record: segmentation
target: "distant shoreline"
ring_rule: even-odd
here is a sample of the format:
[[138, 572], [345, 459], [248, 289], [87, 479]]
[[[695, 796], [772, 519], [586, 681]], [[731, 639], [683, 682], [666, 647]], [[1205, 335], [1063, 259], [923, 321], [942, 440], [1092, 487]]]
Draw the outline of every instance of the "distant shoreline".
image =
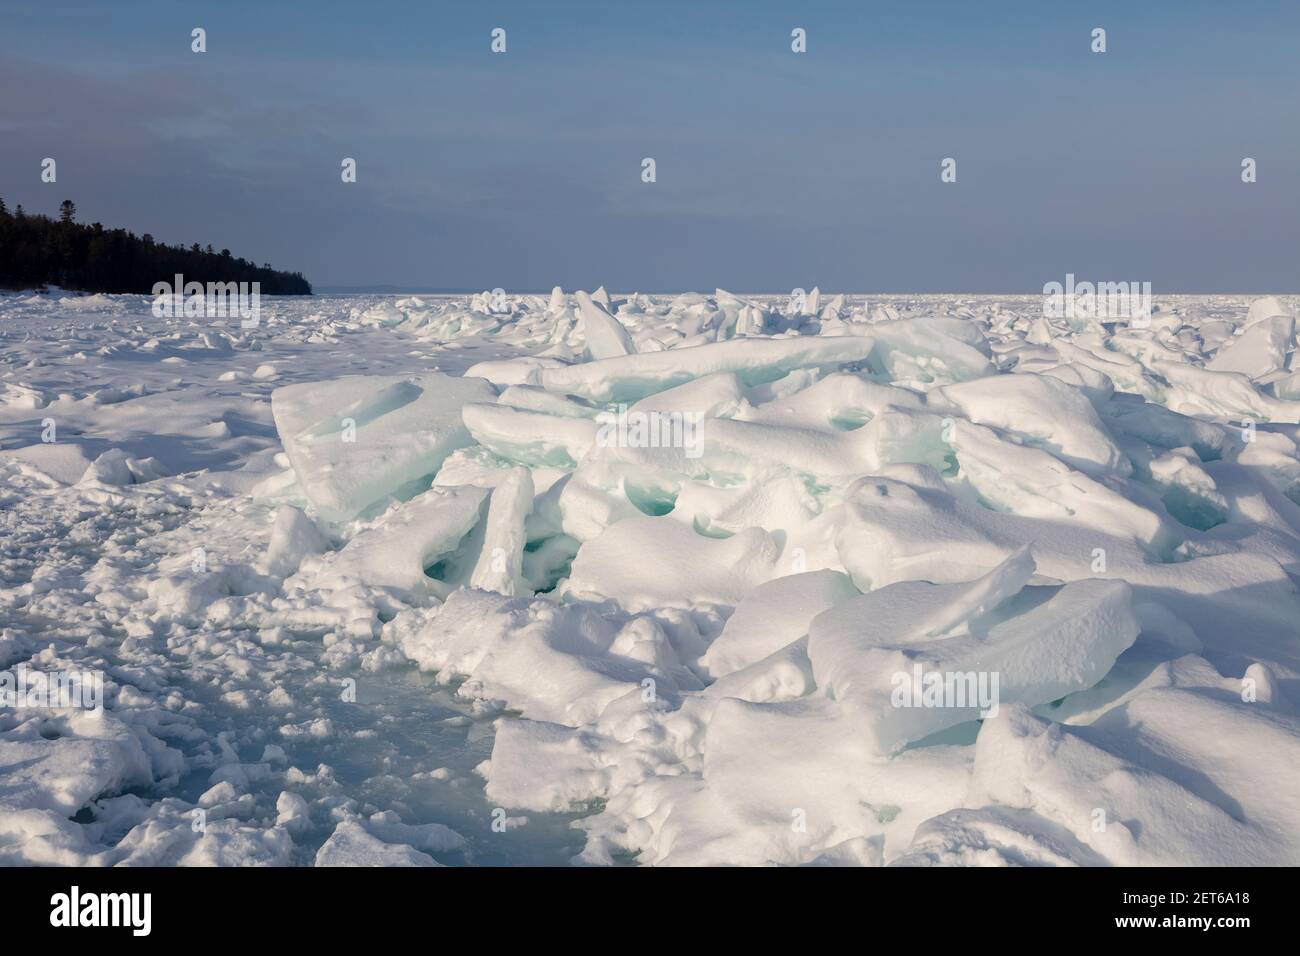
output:
[[[487, 290], [475, 288], [453, 289], [379, 286], [375, 287], [326, 287], [313, 289], [312, 293], [262, 293], [263, 296], [274, 296], [278, 298], [379, 295], [402, 296], [469, 296], [479, 294]], [[822, 293], [850, 297], [876, 297], [886, 299], [927, 298], [936, 297], [986, 299], [1040, 298], [1043, 292], [905, 292], [848, 292]], [[0, 295], [24, 293], [71, 296], [114, 295], [141, 295], [149, 298], [150, 293], [126, 293], [42, 286], [14, 286], [0, 285]], [[1193, 298], [1246, 298], [1266, 295], [1300, 297], [1300, 292], [1257, 291], [1243, 292], [1168, 292], [1154, 297], [1160, 299]], [[655, 297], [686, 295], [715, 295], [715, 290], [638, 291], [634, 292], [610, 292], [611, 298], [625, 298], [634, 294]], [[788, 297], [789, 291], [746, 291], [732, 293], [741, 297]], [[511, 296], [526, 295], [547, 296], [551, 290], [524, 289], [506, 291]]]

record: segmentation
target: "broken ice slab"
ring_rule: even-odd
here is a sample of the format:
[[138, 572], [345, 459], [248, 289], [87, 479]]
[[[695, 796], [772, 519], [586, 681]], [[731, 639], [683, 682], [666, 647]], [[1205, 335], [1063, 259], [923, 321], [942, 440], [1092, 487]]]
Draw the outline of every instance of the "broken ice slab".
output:
[[495, 389], [484, 380], [430, 373], [417, 376], [354, 376], [282, 387], [272, 393], [272, 410], [276, 426], [303, 492], [325, 520], [344, 523], [370, 509], [419, 479], [433, 475], [451, 452], [474, 443], [460, 416], [466, 403], [494, 401]]
[[960, 584], [897, 583], [842, 602], [815, 618], [809, 628], [809, 655], [818, 687], [857, 714], [857, 727], [877, 752], [885, 755], [949, 727], [981, 718], [995, 718], [1002, 706], [1019, 702], [1032, 707], [1093, 686], [1109, 671], [1118, 655], [1132, 644], [1139, 631], [1127, 583], [1113, 580], [1085, 580], [1058, 587], [1028, 587], [1036, 566], [1026, 550], [1021, 550], [978, 580]]

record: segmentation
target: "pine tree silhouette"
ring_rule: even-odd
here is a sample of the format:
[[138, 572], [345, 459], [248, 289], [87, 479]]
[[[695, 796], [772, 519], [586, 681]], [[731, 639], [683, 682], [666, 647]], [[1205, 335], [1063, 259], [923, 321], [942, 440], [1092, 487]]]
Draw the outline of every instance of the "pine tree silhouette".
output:
[[155, 283], [183, 274], [187, 282], [258, 282], [264, 294], [311, 294], [311, 284], [299, 273], [286, 273], [233, 256], [227, 249], [218, 254], [195, 243], [189, 247], [156, 242], [150, 233], [139, 237], [125, 229], [105, 229], [101, 223], [83, 224], [75, 222], [76, 206], [70, 199], [60, 204], [58, 221], [45, 216], [27, 216], [19, 204], [12, 214], [0, 200], [0, 288], [36, 288], [51, 284], [74, 290], [150, 294]]

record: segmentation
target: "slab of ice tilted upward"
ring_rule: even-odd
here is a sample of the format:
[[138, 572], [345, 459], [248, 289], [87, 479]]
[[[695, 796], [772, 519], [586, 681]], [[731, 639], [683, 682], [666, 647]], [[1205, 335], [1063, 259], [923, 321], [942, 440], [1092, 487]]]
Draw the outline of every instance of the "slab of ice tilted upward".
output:
[[[478, 487], [433, 487], [404, 504], [396, 505], [373, 525], [356, 535], [343, 548], [305, 566], [299, 574], [314, 587], [325, 589], [341, 589], [355, 584], [396, 589], [409, 593], [422, 593], [428, 583], [424, 571], [441, 557], [455, 550], [465, 536], [479, 522], [488, 492]], [[503, 528], [502, 539], [509, 532]]]
[[987, 344], [977, 330], [968, 324], [929, 318], [872, 324], [863, 333], [880, 342], [872, 362], [888, 380], [943, 384], [981, 377], [993, 373]]
[[1214, 371], [1235, 372], [1246, 375], [1253, 379], [1259, 379], [1285, 368], [1288, 352], [1294, 346], [1295, 330], [1295, 319], [1289, 315], [1276, 315], [1260, 319], [1247, 327], [1239, 336], [1223, 346], [1206, 367]]
[[1260, 392], [1246, 375], [1233, 371], [1219, 371], [1162, 361], [1153, 363], [1156, 370], [1169, 381], [1172, 387], [1166, 397], [1169, 409], [1187, 414], [1206, 415], [1221, 419], [1300, 423], [1300, 402], [1277, 400]]
[[1156, 403], [1163, 404], [1166, 397], [1166, 390], [1142, 362], [1101, 346], [1091, 346], [1083, 340], [1071, 341], [1063, 337], [1052, 339], [1051, 346], [1063, 364], [1077, 366], [1105, 376], [1117, 390], [1134, 394]]
[[482, 378], [498, 386], [521, 385], [536, 385], [540, 380], [540, 369], [548, 367], [563, 367], [565, 363], [558, 359], [532, 356], [524, 356], [506, 360], [489, 360], [473, 364], [465, 373], [466, 378]]
[[496, 392], [486, 381], [431, 373], [413, 377], [358, 376], [284, 386], [271, 395], [276, 426], [305, 496], [327, 521], [346, 521], [400, 492], [416, 480], [433, 475], [447, 455], [472, 441], [461, 419], [461, 408], [468, 402], [493, 401]]
[[596, 443], [599, 429], [595, 421], [570, 414], [557, 415], [495, 404], [465, 404], [462, 411], [464, 425], [474, 440], [504, 458], [535, 466], [572, 466], [584, 458]]
[[526, 589], [522, 576], [522, 556], [526, 542], [525, 521], [532, 508], [534, 493], [534, 485], [529, 469], [516, 466], [492, 491], [487, 515], [485, 533], [480, 556], [471, 575], [470, 586], [495, 591], [507, 595], [514, 595]]
[[888, 753], [945, 728], [982, 717], [995, 717], [1000, 706], [1012, 703], [1041, 704], [1090, 687], [1102, 678], [1139, 632], [1127, 584], [1115, 581], [1080, 581], [1058, 589], [1025, 588], [1034, 566], [1027, 552], [1020, 552], [982, 578], [967, 584], [898, 583], [843, 602], [815, 618], [809, 628], [809, 655], [818, 686], [859, 713], [864, 734], [877, 752]]
[[985, 500], [1000, 510], [1027, 517], [1072, 521], [1100, 531], [1123, 528], [1152, 549], [1166, 548], [1177, 534], [1160, 515], [1069, 466], [1047, 452], [1003, 440], [987, 428], [963, 422], [952, 428], [948, 440], [960, 465], [961, 473]]
[[864, 361], [876, 347], [873, 339], [854, 336], [835, 337], [798, 337], [778, 339], [747, 338], [672, 350], [617, 357], [558, 369], [543, 369], [540, 374], [541, 384], [547, 389], [575, 394], [601, 402], [631, 402], [705, 375], [721, 372], [736, 372], [745, 384], [755, 384], [773, 380], [794, 369]]
[[497, 400], [497, 404], [524, 411], [529, 411], [572, 418], [595, 419], [602, 411], [600, 406], [570, 397], [547, 391], [531, 385], [509, 385], [503, 389]]
[[1275, 296], [1262, 296], [1252, 300], [1248, 309], [1246, 317], [1243, 323], [1243, 327], [1249, 327], [1262, 320], [1277, 316], [1291, 316], [1293, 311], [1289, 309]]
[[629, 410], [636, 412], [649, 412], [654, 411], [688, 413], [704, 418], [729, 418], [744, 414], [748, 408], [745, 390], [737, 374], [724, 372], [705, 376], [680, 385], [657, 392], [633, 404]]
[[1107, 433], [1094, 408], [1081, 392], [1052, 377], [1028, 374], [1009, 376], [994, 376], [939, 389], [939, 395], [972, 422], [992, 426], [1021, 436], [1026, 440], [1055, 454], [1074, 467], [1091, 475], [1115, 474], [1126, 475], [1132, 471], [1130, 463]]
[[586, 342], [587, 352], [593, 360], [633, 354], [636, 350], [631, 337], [624, 326], [607, 311], [608, 297], [603, 304], [598, 304], [585, 292], [579, 291], [574, 294], [578, 304], [582, 330]]
[[806, 635], [810, 623], [819, 613], [858, 593], [846, 575], [829, 569], [777, 578], [759, 586], [739, 604], [720, 635], [713, 643], [702, 662], [713, 678], [720, 678], [753, 664]]

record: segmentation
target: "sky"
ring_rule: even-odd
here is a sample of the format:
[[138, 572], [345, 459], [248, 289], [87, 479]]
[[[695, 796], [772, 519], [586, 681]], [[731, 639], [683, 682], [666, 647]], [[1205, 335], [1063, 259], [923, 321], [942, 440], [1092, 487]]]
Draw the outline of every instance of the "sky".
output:
[[[606, 287], [619, 291], [791, 291], [1038, 293], [1048, 281], [1150, 281], [1154, 292], [1300, 292], [1300, 3], [1289, 0], [1103, 2], [870, 0], [589, 2], [188, 0], [0, 0], [0, 198], [51, 215], [65, 197], [77, 203], [78, 218], [186, 244], [197, 242], [305, 274], [317, 288], [378, 286], [519, 291]], [[57, 183], [40, 182], [42, 158], [57, 159]], [[191, 30], [206, 29], [207, 53], [191, 52]], [[341, 182], [343, 158], [357, 160], [357, 182]], [[1241, 182], [1242, 158], [1256, 160], [1257, 182]], [[1106, 53], [1091, 52], [1093, 28], [1106, 29]], [[505, 29], [506, 53], [490, 52], [493, 29]], [[956, 159], [956, 182], [940, 181], [943, 159]], [[806, 30], [807, 52], [792, 52], [792, 29]], [[654, 158], [656, 182], [642, 182], [643, 159]]]

